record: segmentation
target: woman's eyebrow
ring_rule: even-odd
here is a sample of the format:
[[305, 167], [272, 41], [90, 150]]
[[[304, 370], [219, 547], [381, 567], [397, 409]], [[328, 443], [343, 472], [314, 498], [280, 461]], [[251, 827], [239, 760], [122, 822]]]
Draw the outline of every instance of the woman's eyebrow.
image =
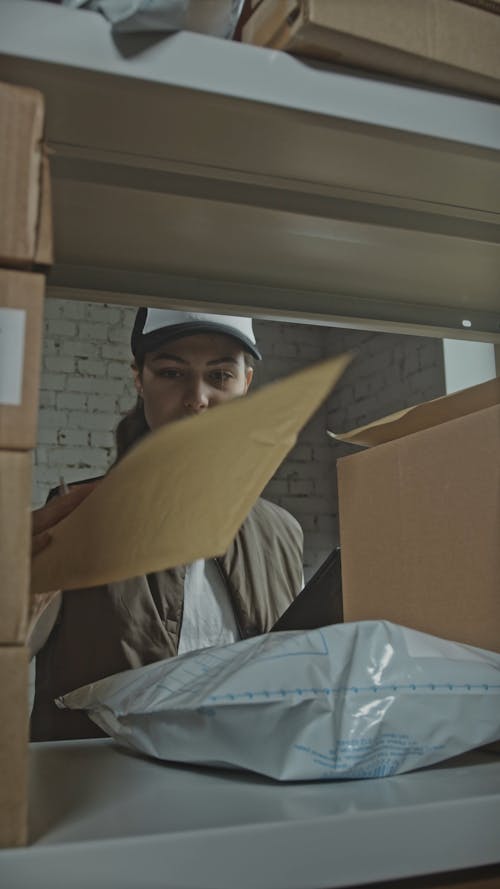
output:
[[183, 364], [188, 364], [189, 362], [182, 358], [173, 354], [161, 351], [163, 352], [158, 353], [151, 358], [153, 362], [161, 360], [165, 360], [174, 361]]
[[[189, 365], [189, 361], [181, 357], [174, 354], [162, 351], [152, 356], [151, 361], [154, 362], [165, 360], [172, 361], [185, 365]], [[223, 363], [237, 364], [237, 360], [232, 356], [223, 356], [219, 358], [212, 359], [206, 362], [207, 366], [211, 366]]]
[[237, 364], [237, 360], [232, 356], [224, 356], [226, 357], [216, 358], [218, 359], [213, 359], [207, 362], [207, 365], [213, 365], [223, 363], [228, 363]]

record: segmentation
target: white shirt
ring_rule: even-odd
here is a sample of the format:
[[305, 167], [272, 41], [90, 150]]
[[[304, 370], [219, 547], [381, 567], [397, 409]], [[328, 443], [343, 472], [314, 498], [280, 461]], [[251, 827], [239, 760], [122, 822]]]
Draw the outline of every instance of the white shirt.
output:
[[233, 609], [225, 581], [215, 561], [211, 560], [198, 560], [187, 566], [184, 590], [184, 608], [178, 650], [179, 654], [207, 647], [232, 643], [240, 639], [239, 633]]

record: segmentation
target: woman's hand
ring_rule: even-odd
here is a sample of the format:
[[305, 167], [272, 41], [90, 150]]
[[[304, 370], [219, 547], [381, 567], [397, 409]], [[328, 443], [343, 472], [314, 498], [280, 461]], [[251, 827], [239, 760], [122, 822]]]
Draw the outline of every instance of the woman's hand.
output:
[[[54, 497], [44, 506], [32, 512], [32, 557], [44, 550], [50, 544], [51, 538], [50, 530], [69, 514], [88, 496], [99, 482], [95, 481], [74, 486], [68, 493]], [[61, 591], [56, 591], [31, 596], [28, 620], [27, 637], [27, 642], [32, 658], [41, 649], [47, 640], [52, 630], [58, 615], [61, 604]]]
[[50, 529], [68, 515], [89, 495], [99, 482], [93, 481], [74, 486], [65, 494], [54, 497], [44, 506], [32, 512], [32, 556], [36, 555], [48, 546], [51, 539]]

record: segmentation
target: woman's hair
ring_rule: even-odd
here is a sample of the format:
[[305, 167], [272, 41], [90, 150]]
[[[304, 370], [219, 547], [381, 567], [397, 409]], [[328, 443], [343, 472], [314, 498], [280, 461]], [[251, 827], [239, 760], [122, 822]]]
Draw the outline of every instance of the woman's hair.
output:
[[[130, 448], [147, 434], [149, 430], [144, 411], [144, 404], [141, 397], [137, 396], [136, 405], [121, 418], [115, 431], [115, 438], [116, 456], [113, 466], [127, 453]], [[142, 374], [144, 363], [144, 357], [139, 357], [134, 360], [140, 374]]]
[[142, 399], [138, 396], [134, 408], [127, 413], [119, 422], [115, 432], [116, 456], [115, 463], [119, 461], [129, 450], [134, 445], [150, 431], [144, 413], [144, 405]]
[[[144, 404], [142, 398], [138, 396], [134, 407], [122, 417], [115, 431], [115, 435], [116, 457], [113, 465], [120, 461], [126, 453], [150, 431], [144, 412]], [[255, 359], [251, 354], [245, 351], [244, 356], [246, 369], [255, 368]], [[136, 358], [136, 364], [140, 374], [142, 374], [144, 363], [144, 358]]]

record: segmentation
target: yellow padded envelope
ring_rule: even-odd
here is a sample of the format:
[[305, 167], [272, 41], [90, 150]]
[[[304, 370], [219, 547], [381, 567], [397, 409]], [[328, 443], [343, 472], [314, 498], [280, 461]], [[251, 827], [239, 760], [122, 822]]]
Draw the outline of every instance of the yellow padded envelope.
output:
[[321, 363], [264, 387], [255, 393], [210, 410], [203, 415], [168, 425], [149, 435], [116, 466], [77, 509], [53, 529], [51, 544], [32, 561], [32, 593], [92, 586], [125, 579], [224, 553], [265, 486], [296, 441], [298, 433], [337, 382], [352, 356], [344, 355]]

